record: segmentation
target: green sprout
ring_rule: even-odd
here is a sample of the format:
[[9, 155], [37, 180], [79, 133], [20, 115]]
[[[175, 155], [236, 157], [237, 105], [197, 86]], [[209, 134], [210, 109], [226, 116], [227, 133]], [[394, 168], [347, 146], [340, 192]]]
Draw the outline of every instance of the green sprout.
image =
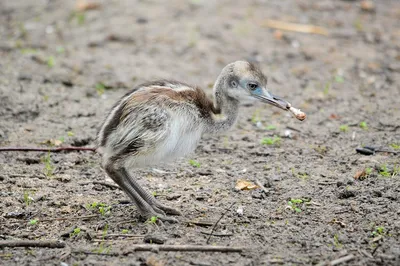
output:
[[277, 136], [272, 137], [274, 138], [267, 137], [262, 139], [261, 142], [262, 145], [275, 145], [279, 146], [281, 142], [281, 138]]
[[200, 163], [194, 160], [189, 160], [189, 164], [194, 167], [198, 168], [202, 165]]
[[29, 221], [29, 225], [37, 225], [38, 221], [37, 219], [33, 219]]
[[360, 122], [359, 127], [360, 125], [360, 128], [364, 129], [362, 130], [367, 130], [368, 128], [367, 123], [365, 121], [361, 121], [363, 122]]
[[157, 224], [158, 217], [156, 216], [152, 216], [147, 222], [147, 223], [152, 224]]
[[340, 242], [339, 239], [338, 234], [335, 234], [334, 237], [334, 244], [336, 248], [341, 248], [343, 246]]
[[302, 212], [301, 208], [298, 206], [304, 202], [302, 199], [290, 199], [292, 200], [288, 201], [288, 206], [294, 211], [298, 213]]
[[129, 230], [127, 229], [122, 229], [121, 233], [122, 231], [122, 234], [128, 234], [129, 232]]
[[104, 94], [105, 90], [106, 90], [106, 86], [101, 82], [100, 82], [95, 85], [96, 92], [97, 90], [98, 95], [100, 95]]
[[94, 202], [91, 204], [87, 204], [86, 207], [88, 209], [97, 209], [102, 216], [105, 216], [110, 214], [111, 206], [107, 206], [107, 205], [103, 203]]
[[375, 237], [380, 236], [384, 237], [385, 236], [391, 236], [391, 234], [388, 234], [386, 231], [385, 227], [381, 226], [375, 226], [373, 231], [371, 233], [371, 237]]
[[393, 149], [398, 150], [400, 149], [400, 144], [398, 143], [394, 143], [390, 144], [390, 145]]
[[45, 169], [44, 167], [43, 171], [45, 175], [45, 176], [49, 177], [53, 175], [54, 166], [52, 165], [51, 160], [50, 152], [48, 152], [46, 156], [41, 159], [44, 164], [45, 164]]
[[27, 190], [25, 190], [23, 196], [24, 201], [26, 205], [27, 206], [28, 206], [32, 203], [33, 199], [30, 195], [31, 192]]
[[54, 56], [50, 56], [49, 58], [48, 56], [47, 63], [48, 67], [52, 68], [53, 67], [55, 66], [55, 60]]
[[349, 126], [347, 125], [340, 125], [339, 130], [343, 132], [347, 132], [349, 130]]
[[75, 228], [71, 234], [70, 232], [70, 238], [71, 238], [80, 234], [81, 230], [80, 228]]
[[388, 169], [386, 164], [385, 164], [381, 165], [381, 166], [379, 170], [379, 174], [384, 177], [390, 177], [391, 175]]
[[335, 79], [334, 77], [335, 81], [335, 82], [339, 83], [343, 83], [344, 81], [344, 77], [340, 75], [335, 75]]
[[268, 127], [267, 125], [265, 129], [268, 130], [275, 130], [277, 127], [273, 125], [268, 125]]

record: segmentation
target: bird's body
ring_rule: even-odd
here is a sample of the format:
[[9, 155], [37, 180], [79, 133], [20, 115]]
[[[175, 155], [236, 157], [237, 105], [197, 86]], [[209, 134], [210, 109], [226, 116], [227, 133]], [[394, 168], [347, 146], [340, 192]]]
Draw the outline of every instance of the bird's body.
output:
[[240, 100], [249, 95], [286, 110], [290, 107], [288, 103], [270, 94], [266, 89], [267, 80], [260, 70], [248, 62], [238, 61], [225, 67], [214, 85], [214, 101], [210, 100], [202, 90], [180, 82], [170, 81], [158, 81], [142, 84], [121, 98], [112, 108], [98, 134], [98, 150], [102, 155], [102, 166], [110, 177], [127, 193], [137, 206], [141, 214], [147, 217], [156, 216], [164, 220], [176, 220], [165, 215], [166, 213], [179, 214], [179, 212], [161, 204], [151, 195], [140, 186], [128, 169], [156, 165], [162, 162], [167, 162], [186, 155], [194, 151], [204, 133], [216, 133], [228, 130], [236, 121], [238, 114]]

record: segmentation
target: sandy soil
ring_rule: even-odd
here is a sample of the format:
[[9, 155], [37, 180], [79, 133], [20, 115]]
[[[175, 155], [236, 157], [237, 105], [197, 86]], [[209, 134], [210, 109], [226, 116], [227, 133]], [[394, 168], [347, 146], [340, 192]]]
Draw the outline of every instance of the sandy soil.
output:
[[[211, 96], [211, 86], [224, 65], [242, 58], [257, 63], [269, 77], [269, 89], [306, 112], [309, 117], [304, 123], [273, 107], [251, 103], [242, 106], [239, 121], [231, 131], [219, 136], [205, 136], [196, 153], [175, 163], [135, 172], [142, 183], [161, 201], [183, 211], [179, 224], [165, 223], [163, 227], [142, 220], [123, 192], [100, 182], [111, 182], [100, 168], [98, 155], [90, 152], [57, 153], [0, 152], [0, 240], [62, 240], [68, 245], [64, 248], [0, 248], [0, 265], [306, 265], [324, 263], [348, 256], [347, 265], [400, 265], [400, 182], [400, 156], [388, 152], [370, 156], [356, 154], [355, 148], [367, 145], [400, 152], [400, 3], [396, 0], [373, 1], [372, 9], [363, 1], [289, 1], [231, 1], [173, 0], [164, 5], [159, 1], [96, 1], [100, 6], [95, 10], [77, 11], [75, 1], [0, 1], [0, 146], [44, 146], [50, 142], [57, 145], [91, 146], [103, 117], [116, 100], [130, 88], [144, 81], [159, 78], [171, 78], [200, 86]], [[212, 236], [208, 244], [247, 248], [241, 253], [183, 252], [136, 252], [123, 254], [133, 244], [141, 244], [149, 240], [171, 245], [206, 245], [211, 226], [200, 226], [187, 221], [216, 222], [230, 205], [231, 206], [214, 231], [225, 236]], [[326, 28], [330, 35], [277, 31], [266, 26], [267, 19], [316, 25]], [[265, 189], [235, 191], [237, 179], [263, 183]], [[94, 254], [75, 253], [80, 248]], [[361, 178], [354, 178], [357, 172], [365, 170]]]

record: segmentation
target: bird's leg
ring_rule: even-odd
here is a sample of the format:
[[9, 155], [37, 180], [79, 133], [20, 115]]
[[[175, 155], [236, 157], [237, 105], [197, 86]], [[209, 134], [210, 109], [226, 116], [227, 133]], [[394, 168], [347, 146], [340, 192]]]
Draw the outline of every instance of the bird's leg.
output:
[[123, 190], [133, 201], [137, 207], [141, 215], [147, 218], [152, 218], [150, 217], [155, 216], [164, 221], [177, 222], [177, 220], [171, 217], [166, 216], [164, 211], [150, 204], [137, 192], [135, 188], [131, 183], [129, 176], [125, 175], [126, 171], [120, 169], [124, 168], [116, 168], [112, 165], [108, 164], [105, 168], [107, 173]]
[[122, 168], [121, 171], [123, 175], [127, 177], [130, 183], [135, 190], [137, 192], [138, 192], [141, 197], [151, 206], [161, 210], [168, 214], [177, 215], [181, 215], [181, 213], [177, 210], [166, 206], [162, 204], [154, 198], [154, 196], [149, 193], [149, 192], [142, 188], [135, 178], [130, 175], [126, 169], [127, 168]]

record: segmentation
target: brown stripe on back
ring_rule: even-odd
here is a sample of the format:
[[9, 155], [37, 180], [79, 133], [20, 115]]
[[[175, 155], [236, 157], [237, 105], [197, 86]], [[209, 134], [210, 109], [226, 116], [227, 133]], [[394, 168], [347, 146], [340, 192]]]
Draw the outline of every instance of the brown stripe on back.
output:
[[195, 88], [194, 90], [190, 90], [176, 91], [172, 89], [166, 88], [160, 88], [154, 87], [147, 90], [138, 91], [132, 94], [126, 102], [123, 109], [122, 113], [120, 117], [120, 121], [124, 120], [128, 116], [131, 109], [135, 106], [139, 104], [145, 104], [150, 101], [154, 101], [161, 104], [170, 100], [177, 102], [187, 102], [195, 105], [198, 109], [202, 117], [209, 117], [213, 113], [219, 113], [219, 111], [215, 108], [213, 103], [206, 95], [204, 91], [199, 88]]

